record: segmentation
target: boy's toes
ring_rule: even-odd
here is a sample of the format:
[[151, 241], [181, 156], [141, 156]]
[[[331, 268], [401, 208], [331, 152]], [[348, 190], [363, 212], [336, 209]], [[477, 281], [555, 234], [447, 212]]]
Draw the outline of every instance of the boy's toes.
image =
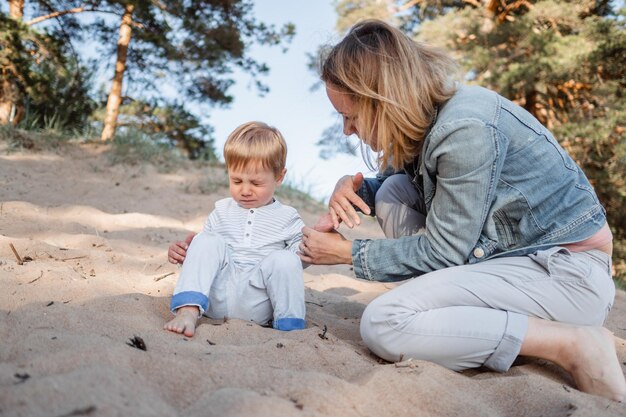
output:
[[178, 333], [182, 333], [183, 329], [179, 325], [171, 323], [167, 323], [163, 328], [169, 331]]
[[194, 327], [186, 326], [183, 333], [182, 329], [181, 331], [185, 336], [190, 337], [192, 337], [195, 333], [195, 329]]

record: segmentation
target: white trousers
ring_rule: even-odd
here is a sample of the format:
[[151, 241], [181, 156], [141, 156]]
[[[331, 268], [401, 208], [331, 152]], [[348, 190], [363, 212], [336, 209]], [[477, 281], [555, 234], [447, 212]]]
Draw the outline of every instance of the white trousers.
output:
[[[375, 354], [391, 362], [411, 358], [432, 361], [455, 371], [484, 365], [496, 371], [506, 372], [518, 355], [527, 330], [528, 316], [580, 325], [602, 325], [614, 301], [615, 287], [611, 275], [611, 258], [603, 252], [594, 250], [576, 253], [561, 247], [554, 247], [527, 256], [498, 258], [474, 264], [448, 268], [428, 273], [412, 279], [377, 298], [366, 307], [362, 318], [360, 328], [363, 340]], [[396, 237], [413, 233], [425, 224], [423, 200], [404, 174], [388, 178], [376, 195], [376, 214], [387, 237]]]
[[172, 311], [184, 305], [197, 305], [206, 316], [217, 319], [232, 318], [252, 321], [266, 326], [271, 320], [275, 329], [290, 330], [304, 328], [305, 311], [304, 288], [302, 273], [302, 263], [297, 255], [287, 250], [274, 251], [250, 270], [241, 270], [232, 263], [231, 250], [222, 237], [213, 233], [202, 232], [195, 236], [189, 247], [172, 299], [171, 307]]

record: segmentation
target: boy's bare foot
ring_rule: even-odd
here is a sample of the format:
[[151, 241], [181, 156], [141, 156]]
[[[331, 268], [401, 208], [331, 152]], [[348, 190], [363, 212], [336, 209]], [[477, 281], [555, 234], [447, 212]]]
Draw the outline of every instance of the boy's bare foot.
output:
[[614, 336], [608, 329], [600, 327], [579, 327], [571, 329], [576, 332], [575, 341], [568, 349], [564, 349], [560, 365], [572, 375], [578, 387], [581, 391], [605, 397], [617, 401], [626, 401], [626, 382], [616, 353]]
[[184, 306], [176, 310], [176, 317], [164, 325], [164, 329], [190, 337], [194, 336], [197, 320], [199, 313], [199, 309], [194, 306]]

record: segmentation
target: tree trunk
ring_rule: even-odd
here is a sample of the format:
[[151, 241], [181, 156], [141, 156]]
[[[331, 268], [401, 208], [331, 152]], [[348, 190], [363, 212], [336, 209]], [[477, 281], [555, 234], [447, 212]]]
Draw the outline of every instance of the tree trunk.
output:
[[24, 0], [9, 0], [9, 17], [12, 19], [17, 20], [21, 20], [23, 17], [24, 4]]
[[103, 130], [100, 139], [104, 141], [112, 139], [115, 133], [116, 124], [122, 99], [122, 86], [127, 57], [128, 48], [131, 38], [132, 13], [134, 9], [134, 5], [127, 3], [120, 27], [119, 38], [117, 44], [117, 57], [115, 69], [115, 73], [107, 103]]
[[[12, 75], [8, 69], [4, 69], [1, 74], [0, 93], [0, 125], [12, 124], [16, 125], [22, 119], [24, 112], [24, 106], [20, 99], [19, 90]], [[24, 8], [24, 0], [9, 0], [9, 18], [16, 20], [22, 20]]]

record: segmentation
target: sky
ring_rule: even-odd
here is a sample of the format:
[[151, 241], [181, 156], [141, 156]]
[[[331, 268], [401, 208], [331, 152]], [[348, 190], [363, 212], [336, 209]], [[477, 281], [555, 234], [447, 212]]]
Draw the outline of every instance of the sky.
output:
[[339, 116], [330, 103], [323, 87], [310, 91], [318, 77], [306, 67], [308, 62], [307, 54], [316, 52], [319, 45], [336, 43], [340, 38], [334, 29], [336, 17], [332, 0], [256, 0], [254, 13], [258, 20], [279, 27], [290, 21], [296, 25], [296, 34], [285, 54], [280, 47], [251, 47], [250, 52], [255, 59], [267, 63], [270, 68], [270, 75], [261, 79], [271, 90], [263, 97], [259, 96], [248, 75], [237, 72], [234, 77], [236, 82], [228, 92], [234, 97], [233, 103], [226, 109], [210, 109], [205, 121], [214, 127], [215, 145], [220, 156], [225, 139], [238, 125], [251, 120], [262, 121], [279, 129], [285, 138], [288, 147], [286, 183], [310, 193], [314, 198], [327, 201], [338, 179], [343, 175], [369, 171], [357, 151], [357, 156], [339, 155], [327, 160], [319, 159], [319, 147], [315, 146], [325, 128], [339, 120]]

